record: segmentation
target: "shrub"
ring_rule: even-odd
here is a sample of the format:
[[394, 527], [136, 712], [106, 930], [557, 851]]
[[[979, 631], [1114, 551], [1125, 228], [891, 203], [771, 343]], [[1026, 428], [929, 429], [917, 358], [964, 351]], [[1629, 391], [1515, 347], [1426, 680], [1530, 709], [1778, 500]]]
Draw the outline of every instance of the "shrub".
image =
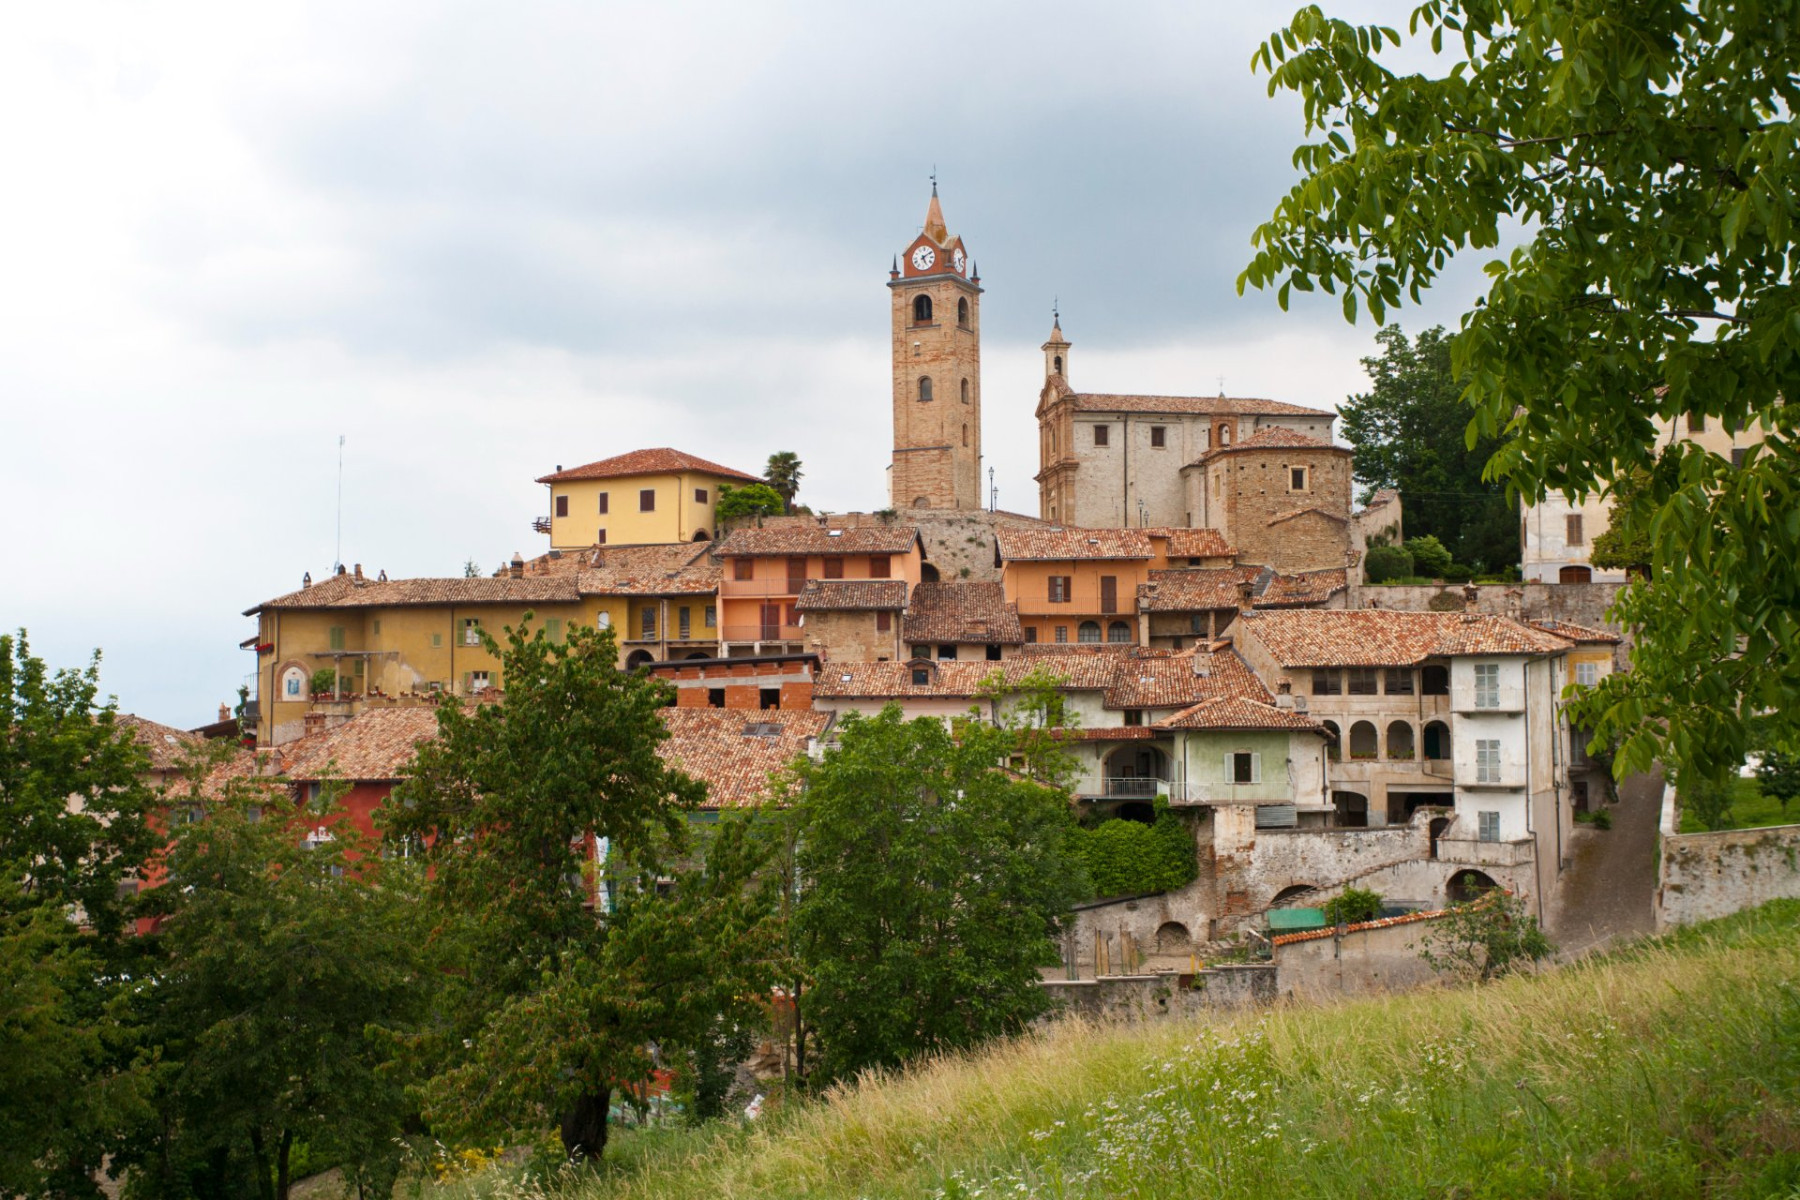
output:
[[334, 692], [337, 681], [336, 673], [331, 668], [321, 668], [314, 671], [310, 681], [311, 691], [315, 694], [328, 694]]
[[1381, 545], [1368, 548], [1364, 558], [1365, 579], [1370, 583], [1380, 583], [1411, 575], [1414, 571], [1412, 555], [1400, 547]]
[[1373, 890], [1347, 887], [1343, 892], [1327, 901], [1322, 907], [1324, 917], [1329, 924], [1350, 924], [1377, 919], [1382, 913], [1382, 896]]
[[1422, 575], [1441, 578], [1455, 565], [1451, 552], [1432, 534], [1405, 540], [1404, 550], [1411, 555], [1417, 572]]
[[1114, 818], [1076, 834], [1077, 850], [1085, 862], [1095, 897], [1143, 894], [1171, 890], [1192, 881], [1198, 871], [1193, 834], [1183, 819], [1160, 805], [1156, 821], [1152, 825]]
[[1472, 568], [1452, 563], [1437, 576], [1447, 583], [1469, 583], [1473, 578], [1475, 573]]
[[1591, 822], [1595, 829], [1608, 830], [1612, 827], [1612, 818], [1609, 810], [1602, 808], [1593, 812]]

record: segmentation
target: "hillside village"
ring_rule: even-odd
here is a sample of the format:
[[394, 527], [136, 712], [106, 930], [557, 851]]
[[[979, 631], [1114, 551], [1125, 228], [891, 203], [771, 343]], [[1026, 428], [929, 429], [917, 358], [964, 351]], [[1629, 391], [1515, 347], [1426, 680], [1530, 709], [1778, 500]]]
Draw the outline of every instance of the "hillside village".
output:
[[[503, 696], [507, 682], [482, 639], [530, 618], [554, 642], [576, 627], [614, 631], [621, 663], [671, 685], [664, 758], [705, 783], [713, 811], [765, 802], [773, 775], [799, 756], [821, 757], [845, 717], [897, 705], [907, 717], [1000, 716], [990, 688], [1046, 670], [1058, 679], [1082, 820], [1151, 822], [1171, 811], [1192, 831], [1198, 872], [1188, 885], [1152, 896], [1101, 897], [1078, 911], [1051, 981], [1188, 972], [1232, 948], [1257, 944], [1346, 887], [1378, 890], [1392, 912], [1431, 911], [1498, 885], [1554, 927], [1578, 823], [1618, 799], [1606, 762], [1591, 758], [1561, 699], [1629, 665], [1629, 644], [1603, 617], [1616, 588], [1570, 559], [1603, 528], [1604, 512], [1524, 512], [1521, 530], [1535, 566], [1526, 584], [1368, 587], [1360, 566], [1369, 547], [1404, 538], [1404, 497], [1388, 490], [1354, 504], [1352, 451], [1333, 440], [1334, 411], [1273, 399], [1077, 392], [1073, 346], [1056, 319], [1043, 346], [1037, 514], [981, 507], [980, 274], [961, 237], [950, 233], [934, 184], [922, 230], [892, 261], [892, 443], [887, 507], [874, 512], [719, 519], [721, 493], [762, 477], [673, 448], [628, 448], [543, 474], [545, 511], [528, 519], [539, 546], [489, 577], [397, 578], [357, 563], [248, 606], [257, 676], [239, 759], [221, 771], [272, 773], [301, 791], [343, 777], [351, 815], [367, 830], [448, 698], [479, 703]], [[1568, 526], [1556, 541], [1532, 532], [1548, 521]]]

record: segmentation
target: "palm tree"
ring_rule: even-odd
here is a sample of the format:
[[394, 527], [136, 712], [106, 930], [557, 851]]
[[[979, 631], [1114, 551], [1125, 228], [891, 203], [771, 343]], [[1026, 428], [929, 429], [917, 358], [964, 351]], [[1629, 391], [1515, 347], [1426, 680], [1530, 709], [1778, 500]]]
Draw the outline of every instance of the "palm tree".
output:
[[791, 514], [793, 503], [802, 475], [801, 461], [795, 453], [785, 451], [772, 454], [768, 459], [764, 477], [769, 486], [782, 496], [785, 510]]

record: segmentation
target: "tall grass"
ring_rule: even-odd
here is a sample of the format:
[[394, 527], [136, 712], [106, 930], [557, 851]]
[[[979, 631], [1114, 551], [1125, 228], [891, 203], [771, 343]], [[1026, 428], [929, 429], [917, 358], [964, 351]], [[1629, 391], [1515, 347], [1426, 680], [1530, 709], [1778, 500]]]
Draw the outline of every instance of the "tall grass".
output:
[[[1109, 1028], [1067, 1023], [977, 1055], [930, 1062], [899, 1076], [869, 1079], [752, 1127], [622, 1135], [600, 1173], [553, 1182], [539, 1193], [581, 1200], [666, 1197], [1460, 1197], [1615, 1196], [1800, 1197], [1800, 903], [1784, 902], [1596, 960], [1478, 988], [1446, 988], [1322, 1007], [1289, 1007], [1212, 1021]], [[464, 1195], [525, 1195], [497, 1176], [464, 1187]]]

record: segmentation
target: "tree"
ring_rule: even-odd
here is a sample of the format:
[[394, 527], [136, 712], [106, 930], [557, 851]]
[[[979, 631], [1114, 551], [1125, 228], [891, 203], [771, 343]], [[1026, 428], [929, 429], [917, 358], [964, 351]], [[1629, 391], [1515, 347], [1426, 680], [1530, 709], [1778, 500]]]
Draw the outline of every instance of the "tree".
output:
[[145, 902], [161, 919], [147, 1024], [158, 1054], [152, 1066], [154, 1118], [120, 1157], [131, 1168], [133, 1197], [162, 1198], [235, 1194], [287, 1200], [295, 1144], [305, 1144], [342, 1167], [347, 1180], [377, 1196], [390, 1192], [401, 1165], [396, 1143], [408, 1110], [390, 1033], [410, 1030], [422, 1017], [428, 991], [418, 899], [420, 876], [409, 862], [384, 859], [335, 803], [342, 785], [327, 786], [317, 801], [296, 807], [284, 788], [259, 779], [234, 778], [217, 795], [202, 794], [197, 778], [188, 800], [201, 819], [179, 825], [164, 860], [170, 877]]
[[[1650, 472], [1651, 489], [1623, 515], [1629, 532], [1650, 537], [1652, 580], [1624, 590], [1613, 615], [1636, 630], [1633, 671], [1612, 675], [1578, 704], [1577, 720], [1620, 743], [1616, 771], [1642, 771], [1658, 758], [1718, 780], [1744, 758], [1750, 717], [1775, 712], [1790, 743], [1800, 722], [1800, 455], [1790, 397], [1800, 393], [1800, 293], [1793, 288], [1793, 231], [1800, 204], [1794, 111], [1800, 99], [1800, 6], [1793, 0], [1655, 0], [1628, 6], [1585, 0], [1429, 0], [1415, 9], [1410, 30], [1450, 59], [1448, 71], [1396, 74], [1378, 60], [1398, 32], [1330, 19], [1308, 6], [1252, 56], [1276, 90], [1299, 94], [1310, 141], [1295, 152], [1302, 176], [1252, 239], [1257, 249], [1238, 285], [1274, 289], [1284, 307], [1294, 290], [1339, 293], [1349, 320], [1365, 307], [1376, 320], [1422, 294], [1457, 250], [1494, 248], [1515, 229], [1525, 243], [1488, 267], [1488, 292], [1462, 319], [1450, 354], [1470, 418], [1465, 444], [1499, 439], [1485, 473], [1533, 502], [1557, 491], [1581, 500], [1636, 470]], [[1768, 435], [1739, 465], [1692, 442], [1658, 437], [1692, 419]]]
[[1520, 561], [1517, 521], [1503, 482], [1483, 479], [1483, 469], [1498, 442], [1483, 436], [1471, 447], [1462, 436], [1470, 418], [1451, 364], [1450, 342], [1441, 326], [1427, 329], [1410, 342], [1398, 325], [1381, 329], [1375, 336], [1382, 353], [1361, 360], [1372, 382], [1371, 391], [1353, 396], [1340, 407], [1343, 436], [1356, 448], [1355, 471], [1369, 495], [1382, 488], [1395, 488], [1403, 498], [1406, 528], [1418, 537], [1436, 537], [1454, 561], [1491, 571]]
[[1404, 549], [1412, 558], [1416, 571], [1430, 578], [1444, 578], [1456, 565], [1451, 553], [1435, 536], [1425, 535], [1406, 539]]
[[1523, 902], [1502, 888], [1491, 888], [1473, 901], [1452, 905], [1445, 914], [1430, 925], [1417, 947], [1421, 958], [1436, 971], [1481, 982], [1512, 973], [1550, 956], [1556, 949], [1543, 932], [1536, 919], [1525, 914]]
[[1389, 545], [1372, 545], [1365, 554], [1363, 564], [1365, 579], [1370, 583], [1381, 583], [1409, 577], [1413, 574], [1414, 566], [1412, 555], [1401, 547]]
[[1638, 512], [1642, 502], [1654, 496], [1648, 473], [1641, 469], [1632, 469], [1622, 476], [1608, 489], [1614, 506], [1608, 528], [1593, 538], [1589, 559], [1593, 566], [1605, 569], [1647, 573], [1656, 553], [1643, 514]]
[[721, 486], [715, 512], [720, 526], [726, 526], [744, 519], [777, 515], [783, 512], [785, 503], [781, 495], [766, 484], [748, 484], [741, 487]]
[[822, 762], [798, 766], [804, 788], [795, 811], [799, 832], [799, 874], [805, 885], [795, 915], [799, 952], [811, 979], [800, 1009], [821, 1043], [815, 1080], [832, 1080], [1020, 1030], [1046, 1008], [1038, 970], [1059, 960], [1055, 938], [1065, 915], [1086, 889], [1071, 843], [1074, 827], [1068, 793], [1033, 776], [1060, 771], [1052, 761], [1037, 769], [1026, 758], [1031, 740], [1021, 729], [970, 718], [957, 722], [954, 733], [934, 717], [907, 721], [893, 704], [874, 717], [850, 716]]
[[792, 513], [794, 500], [803, 474], [801, 461], [794, 452], [776, 452], [769, 457], [765, 471], [765, 481], [781, 498], [784, 512]]
[[1325, 902], [1322, 908], [1324, 919], [1331, 924], [1351, 924], [1378, 919], [1382, 915], [1383, 897], [1372, 889], [1361, 889], [1351, 886]]
[[1774, 748], [1766, 748], [1761, 753], [1755, 776], [1763, 794], [1776, 800], [1785, 819], [1789, 803], [1800, 796], [1800, 755]]
[[[446, 1135], [476, 1137], [557, 1123], [571, 1159], [598, 1158], [604, 1150], [611, 1093], [647, 1083], [658, 1063], [652, 1047], [675, 1053], [714, 1030], [717, 1017], [744, 1013], [751, 998], [767, 990], [774, 901], [752, 887], [763, 851], [745, 823], [723, 823], [698, 868], [676, 873], [672, 897], [658, 887], [688, 843], [685, 814], [704, 799], [704, 786], [662, 762], [656, 747], [667, 735], [659, 714], [669, 701], [667, 684], [619, 669], [612, 630], [573, 629], [562, 644], [529, 630], [529, 617], [501, 647], [483, 633], [486, 648], [502, 658], [503, 699], [467, 712], [453, 704], [440, 709], [438, 738], [423, 745], [388, 814], [392, 833], [424, 839], [432, 879], [426, 894], [443, 924], [441, 936], [458, 969], [443, 998], [443, 1029], [420, 1049], [435, 1054], [436, 1076], [422, 1089], [428, 1116]], [[587, 848], [607, 847], [605, 900], [598, 904]]]

